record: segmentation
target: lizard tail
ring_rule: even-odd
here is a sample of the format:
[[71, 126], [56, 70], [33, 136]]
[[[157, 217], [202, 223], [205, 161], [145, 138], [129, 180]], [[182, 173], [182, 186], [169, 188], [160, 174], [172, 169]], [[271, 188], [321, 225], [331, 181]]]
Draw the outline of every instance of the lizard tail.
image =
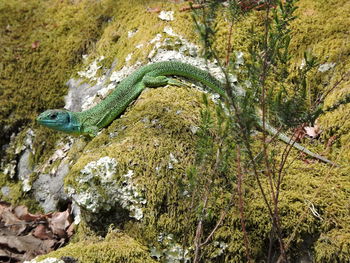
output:
[[[325, 163], [327, 163], [333, 166], [338, 167], [338, 165], [331, 161], [323, 157], [318, 154], [312, 152], [305, 147], [300, 144], [296, 142], [291, 138], [285, 134], [280, 132], [275, 128], [269, 124], [265, 122], [265, 130], [270, 134], [274, 136], [276, 136], [281, 140], [287, 144], [292, 146], [302, 152], [308, 155]], [[259, 126], [263, 127], [262, 123], [262, 120], [259, 120]]]

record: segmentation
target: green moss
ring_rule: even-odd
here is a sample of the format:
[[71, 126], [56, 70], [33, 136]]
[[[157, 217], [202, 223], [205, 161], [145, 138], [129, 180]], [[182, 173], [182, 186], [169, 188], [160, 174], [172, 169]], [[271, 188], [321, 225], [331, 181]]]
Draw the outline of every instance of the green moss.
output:
[[[294, 61], [295, 65], [300, 65], [303, 52], [308, 49], [317, 57], [320, 64], [328, 62], [336, 63], [335, 68], [323, 73], [318, 71], [313, 73], [312, 81], [309, 85], [311, 89], [316, 90], [320, 93], [326, 92], [336, 86], [336, 87], [325, 99], [324, 107], [326, 108], [334, 104], [340, 99], [349, 94], [349, 79], [347, 78], [339, 84], [336, 84], [346, 72], [350, 65], [348, 57], [350, 50], [348, 35], [348, 30], [350, 23], [349, 19], [344, 19], [347, 15], [350, 5], [349, 1], [298, 1], [299, 8], [297, 11], [298, 18], [292, 23], [293, 33], [293, 39], [291, 45], [294, 55]], [[323, 131], [323, 139], [328, 140], [332, 135], [336, 146], [340, 149], [333, 149], [333, 155], [336, 156], [339, 162], [344, 161], [345, 166], [350, 157], [348, 149], [350, 147], [348, 138], [350, 129], [346, 116], [349, 116], [350, 104], [342, 106], [333, 112], [328, 112], [318, 119], [318, 125], [320, 125]]]
[[29, 193], [24, 193], [22, 189], [22, 182], [18, 181], [19, 182], [14, 182], [8, 178], [9, 177], [2, 173], [0, 173], [0, 189], [3, 187], [8, 187], [9, 191], [9, 195], [4, 195], [0, 192], [1, 199], [2, 201], [6, 201], [10, 203], [14, 206], [19, 205], [26, 205], [31, 213], [42, 212], [43, 210], [33, 198], [32, 199]]
[[[192, 25], [188, 26], [192, 20], [189, 12], [179, 12], [180, 5], [178, 4], [161, 1], [134, 1], [132, 2], [122, 1], [117, 2], [118, 12], [114, 13], [113, 19], [106, 28], [96, 46], [97, 53], [106, 57], [105, 63], [107, 64], [107, 68], [117, 57], [117, 69], [125, 65], [132, 65], [138, 61], [145, 62], [149, 53], [154, 47], [154, 43], [148, 43], [158, 34], [164, 34], [163, 30], [165, 26], [169, 26], [173, 28], [176, 33], [180, 34], [186, 38], [196, 40]], [[176, 12], [174, 21], [163, 21], [158, 18], [159, 13], [153, 12], [149, 12], [148, 8], [158, 7], [163, 10]], [[131, 59], [125, 63], [125, 58], [132, 53]], [[129, 38], [128, 34], [131, 31], [135, 31], [134, 35]], [[137, 45], [143, 45], [142, 48], [136, 48]]]
[[[4, 144], [12, 133], [17, 131], [24, 123], [31, 123], [38, 113], [48, 108], [57, 108], [63, 106], [63, 97], [67, 89], [65, 84], [73, 70], [81, 61], [81, 55], [89, 52], [98, 38], [106, 22], [104, 18], [109, 17], [114, 8], [107, 8], [100, 4], [89, 1], [70, 2], [66, 1], [55, 2], [39, 1], [9, 1], [0, 3], [0, 12], [1, 16], [0, 25], [2, 37], [0, 41], [1, 50], [0, 55], [1, 66], [0, 119], [0, 126], [5, 128], [1, 130], [0, 145]], [[56, 140], [55, 136], [49, 136], [50, 132], [43, 128], [44, 135], [36, 138], [41, 143], [45, 137], [47, 142]]]
[[149, 253], [145, 247], [130, 237], [122, 233], [112, 232], [106, 236], [104, 240], [97, 240], [95, 239], [82, 241], [74, 244], [70, 244], [65, 247], [38, 258], [39, 261], [49, 257], [53, 257], [57, 258], [64, 257], [72, 257], [84, 263], [119, 263], [123, 262], [142, 263], [149, 263], [156, 262], [149, 255]]

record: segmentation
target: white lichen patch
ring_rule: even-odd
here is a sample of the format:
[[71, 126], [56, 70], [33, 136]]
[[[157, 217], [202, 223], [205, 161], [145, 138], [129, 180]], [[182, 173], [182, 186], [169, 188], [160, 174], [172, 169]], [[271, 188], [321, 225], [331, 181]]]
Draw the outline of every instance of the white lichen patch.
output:
[[86, 96], [83, 100], [82, 106], [82, 110], [86, 110], [92, 107], [92, 105], [96, 104], [94, 102], [96, 98], [96, 96]]
[[131, 60], [133, 54], [131, 53], [127, 55], [125, 59], [125, 62], [127, 62]]
[[168, 21], [173, 21], [174, 19], [174, 11], [161, 11], [159, 15], [158, 16], [161, 20]]
[[29, 261], [25, 261], [22, 263], [66, 263], [63, 260], [51, 257], [49, 258], [47, 258], [43, 260], [37, 261], [39, 260], [33, 259]]
[[109, 80], [112, 82], [117, 83], [118, 83], [124, 79], [128, 76], [130, 75], [137, 69], [141, 66], [141, 63], [139, 61], [132, 66], [124, 66], [121, 70], [113, 72], [111, 75]]
[[138, 30], [136, 29], [128, 31], [128, 38], [130, 38], [134, 36]]
[[212, 258], [217, 257], [223, 254], [228, 246], [228, 244], [224, 242], [222, 242], [214, 241], [213, 244], [214, 245], [216, 249], [215, 250], [211, 256]]
[[174, 164], [180, 163], [179, 162], [175, 157], [173, 153], [170, 153], [169, 156], [168, 169], [172, 169], [174, 168]]
[[10, 177], [10, 179], [14, 178], [14, 177], [16, 173], [16, 166], [17, 162], [14, 160], [10, 162], [5, 165], [2, 168], [4, 174]]
[[318, 69], [319, 72], [325, 72], [333, 68], [334, 66], [335, 68], [336, 63], [332, 62], [333, 63], [325, 63], [320, 65]]
[[33, 130], [32, 129], [28, 129], [26, 133], [25, 140], [24, 138], [23, 144], [20, 145], [16, 147], [15, 152], [16, 155], [21, 153], [23, 151], [27, 149], [29, 149], [34, 153], [35, 153], [33, 147], [33, 139], [35, 136], [35, 134]]
[[190, 128], [190, 129], [192, 133], [192, 134], [196, 134], [199, 129], [199, 127], [195, 125], [191, 125]]
[[141, 43], [141, 44], [136, 45], [135, 48], [140, 49], [145, 45]]
[[104, 87], [97, 92], [97, 96], [104, 98], [108, 95], [110, 91], [114, 89], [116, 86], [116, 84], [112, 83], [110, 83], [110, 84]]
[[51, 167], [50, 174], [53, 175], [55, 174], [57, 170], [57, 166], [54, 166], [53, 163], [59, 162], [63, 160], [67, 155], [74, 141], [73, 137], [68, 137], [67, 136], [68, 140], [67, 142], [59, 141], [56, 145], [56, 150], [49, 158], [45, 163], [40, 170], [41, 173], [44, 173], [47, 168], [50, 167]]
[[143, 218], [142, 206], [146, 203], [146, 199], [142, 195], [133, 181], [134, 172], [130, 169], [119, 181], [116, 177], [117, 171], [117, 161], [113, 158], [106, 156], [96, 161], [89, 162], [80, 172], [80, 176], [76, 178], [77, 185], [75, 188], [71, 187], [67, 187], [68, 194], [74, 199], [77, 204], [94, 213], [101, 211], [107, 211], [119, 204], [122, 208], [126, 209], [130, 212], [130, 216], [138, 220]]
[[[32, 172], [32, 168], [30, 164], [30, 158], [35, 152], [33, 145], [33, 141], [35, 134], [32, 129], [27, 129], [23, 142], [18, 144], [18, 140], [16, 140], [17, 135], [13, 133], [10, 138], [9, 148], [12, 148], [16, 157], [12, 160], [6, 162], [0, 158], [1, 163], [0, 164], [0, 171], [1, 171], [12, 179], [19, 172], [19, 179], [23, 181], [23, 179], [28, 178], [30, 173]], [[27, 185], [24, 189], [28, 189]]]
[[165, 26], [163, 32], [171, 36], [178, 36], [180, 35], [176, 34], [170, 26]]
[[6, 197], [8, 197], [10, 195], [11, 191], [10, 187], [6, 186], [3, 187], [2, 186], [0, 190], [2, 195]]
[[24, 178], [22, 181], [22, 188], [23, 192], [29, 192], [31, 190], [32, 186], [29, 178]]
[[101, 66], [99, 64], [104, 58], [104, 56], [102, 56], [92, 62], [86, 69], [85, 71], [79, 71], [77, 74], [81, 77], [83, 77], [92, 80], [97, 80], [96, 75], [99, 68], [100, 70]]
[[158, 261], [171, 263], [190, 262], [189, 251], [189, 249], [187, 249], [182, 246], [175, 241], [174, 238], [172, 234], [168, 234], [160, 233], [158, 237], [158, 242], [161, 244], [159, 245], [163, 248], [153, 247], [150, 248], [150, 252], [152, 257], [156, 257]]
[[162, 39], [162, 34], [160, 34], [158, 33], [153, 39], [148, 42], [151, 44], [158, 42]]
[[17, 138], [22, 135], [17, 135], [13, 133], [10, 138], [9, 148], [13, 152], [15, 157], [11, 161], [5, 160], [0, 158], [0, 171], [11, 179], [12, 179], [16, 176], [22, 183], [22, 189], [25, 193], [31, 190], [31, 183], [30, 176], [33, 172], [34, 167], [32, 163], [32, 158], [35, 153], [33, 142], [35, 135], [34, 131], [31, 129], [27, 129], [23, 140], [18, 140]]
[[[178, 34], [169, 26], [165, 26], [163, 30], [163, 32], [167, 34], [168, 36], [175, 37], [179, 40], [176, 41], [176, 45], [179, 45], [179, 49], [178, 52], [183, 54], [187, 52], [191, 57], [195, 57], [198, 55], [199, 47], [182, 36]], [[165, 43], [166, 41], [168, 39], [165, 39]]]
[[244, 53], [241, 51], [236, 51], [235, 53], [236, 61], [235, 59], [235, 64], [236, 68], [240, 68], [238, 67], [243, 66], [245, 61], [244, 60]]

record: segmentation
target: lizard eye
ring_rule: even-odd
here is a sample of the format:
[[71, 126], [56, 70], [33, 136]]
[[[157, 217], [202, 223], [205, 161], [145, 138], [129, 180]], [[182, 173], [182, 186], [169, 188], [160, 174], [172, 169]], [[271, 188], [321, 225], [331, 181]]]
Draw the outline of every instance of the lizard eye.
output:
[[50, 119], [54, 120], [55, 119], [57, 118], [57, 114], [55, 113], [50, 115]]

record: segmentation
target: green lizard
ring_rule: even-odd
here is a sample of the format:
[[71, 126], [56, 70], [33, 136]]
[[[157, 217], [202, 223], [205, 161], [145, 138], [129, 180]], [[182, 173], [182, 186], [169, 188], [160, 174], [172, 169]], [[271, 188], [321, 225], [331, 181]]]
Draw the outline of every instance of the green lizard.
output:
[[[119, 83], [116, 89], [102, 101], [98, 104], [90, 109], [80, 112], [73, 112], [66, 110], [48, 110], [40, 114], [37, 118], [38, 123], [52, 129], [61, 131], [72, 134], [88, 134], [94, 137], [99, 130], [109, 124], [121, 114], [132, 101], [136, 99], [145, 88], [150, 87], [154, 88], [171, 84], [178, 85], [178, 81], [167, 77], [171, 75], [176, 76], [181, 76], [201, 83], [208, 87], [210, 92], [219, 94], [222, 98], [226, 98], [226, 93], [221, 82], [205, 71], [191, 65], [175, 61], [167, 61], [147, 65], [142, 67]], [[333, 164], [331, 161], [321, 156], [310, 151], [284, 134], [279, 132], [266, 122], [265, 127], [266, 131], [273, 135], [276, 135], [279, 139], [312, 157], [320, 160], [326, 163]], [[257, 122], [262, 128], [262, 121]]]

